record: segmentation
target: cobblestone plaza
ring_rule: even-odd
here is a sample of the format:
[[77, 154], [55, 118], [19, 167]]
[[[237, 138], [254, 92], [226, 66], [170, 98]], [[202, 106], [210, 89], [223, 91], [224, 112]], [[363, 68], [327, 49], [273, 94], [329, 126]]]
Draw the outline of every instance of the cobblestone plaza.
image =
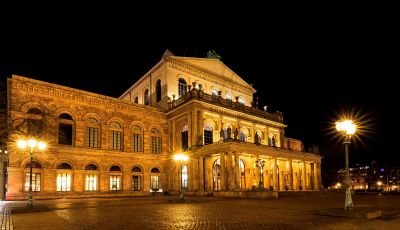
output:
[[355, 207], [359, 209], [372, 207], [382, 209], [382, 216], [375, 219], [362, 219], [338, 217], [321, 216], [317, 214], [319, 209], [328, 208], [343, 207], [343, 193], [313, 192], [281, 197], [279, 200], [269, 199], [263, 200], [257, 199], [220, 198], [212, 197], [189, 197], [190, 203], [169, 203], [168, 201], [177, 197], [161, 196], [142, 197], [71, 199], [47, 200], [36, 201], [36, 208], [26, 213], [26, 202], [20, 201], [3, 202], [3, 206], [12, 207], [12, 227], [16, 229], [147, 229], [400, 229], [400, 197], [393, 195], [358, 195], [354, 197]]

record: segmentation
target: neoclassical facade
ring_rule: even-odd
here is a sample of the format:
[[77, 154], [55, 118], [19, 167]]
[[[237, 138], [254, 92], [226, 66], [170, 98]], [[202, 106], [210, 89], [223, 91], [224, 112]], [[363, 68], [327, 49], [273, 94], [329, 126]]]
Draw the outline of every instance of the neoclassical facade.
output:
[[[119, 98], [115, 98], [14, 75], [8, 81], [8, 112], [10, 127], [8, 145], [8, 154], [6, 199], [26, 199], [29, 187], [30, 150], [16, 147], [19, 139], [34, 138], [47, 143], [48, 149], [42, 150], [33, 149], [32, 184], [35, 199], [44, 198], [118, 196], [148, 195], [152, 192], [178, 192], [182, 188], [188, 193], [200, 195], [224, 192], [243, 192], [265, 188], [260, 191], [283, 191], [318, 190], [321, 185], [320, 156], [304, 152], [301, 141], [285, 137], [282, 112], [271, 113], [252, 107], [252, 100], [255, 89], [217, 59], [180, 57], [166, 51], [161, 60]], [[183, 153], [190, 158], [184, 164], [174, 161], [173, 155]]]

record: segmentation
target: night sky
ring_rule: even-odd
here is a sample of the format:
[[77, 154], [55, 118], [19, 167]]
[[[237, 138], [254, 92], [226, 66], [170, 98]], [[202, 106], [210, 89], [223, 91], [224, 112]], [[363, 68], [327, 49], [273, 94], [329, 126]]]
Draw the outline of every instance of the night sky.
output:
[[[260, 108], [267, 104], [269, 112], [283, 111], [285, 125], [289, 125], [285, 132], [286, 136], [303, 140], [307, 149], [313, 145], [318, 145], [323, 156], [323, 169], [328, 170], [344, 167], [344, 151], [343, 146], [332, 133], [337, 113], [353, 111], [364, 125], [364, 133], [350, 145], [350, 165], [366, 165], [375, 159], [379, 164], [400, 165], [400, 159], [395, 132], [398, 126], [396, 113], [392, 112], [397, 106], [398, 90], [393, 78], [399, 76], [390, 71], [395, 62], [392, 58], [391, 44], [394, 40], [389, 32], [367, 29], [360, 31], [355, 29], [339, 33], [330, 30], [316, 31], [301, 29], [284, 33], [271, 33], [266, 36], [251, 34], [246, 38], [234, 39], [228, 36], [211, 36], [195, 42], [179, 42], [160, 44], [157, 40], [135, 39], [135, 35], [121, 34], [115, 33], [111, 36], [106, 36], [99, 30], [73, 35], [63, 32], [47, 37], [11, 37], [8, 44], [3, 42], [0, 65], [0, 73], [2, 77], [10, 76], [12, 73], [110, 96], [118, 97], [159, 61], [166, 48], [178, 56], [205, 57], [208, 50], [215, 49], [223, 62], [256, 89]], [[184, 37], [193, 37], [197, 34], [185, 34]]]

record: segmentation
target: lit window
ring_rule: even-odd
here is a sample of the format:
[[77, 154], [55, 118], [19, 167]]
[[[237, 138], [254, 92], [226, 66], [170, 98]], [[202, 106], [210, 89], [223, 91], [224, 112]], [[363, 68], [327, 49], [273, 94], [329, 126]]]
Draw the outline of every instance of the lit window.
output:
[[[32, 191], [40, 191], [41, 175], [40, 173], [32, 173]], [[30, 177], [30, 173], [26, 173], [25, 182], [25, 191], [29, 191]]]
[[240, 189], [246, 189], [245, 173], [245, 169], [244, 162], [240, 159], [239, 158], [239, 163], [240, 179]]
[[113, 191], [120, 191], [120, 180], [121, 176], [119, 175], [111, 175], [110, 178], [110, 190]]
[[71, 174], [67, 173], [58, 173], [57, 176], [57, 191], [62, 192], [66, 192], [71, 191]]
[[182, 97], [183, 96], [186, 94], [186, 89], [187, 85], [186, 81], [182, 78], [180, 78], [178, 82], [178, 98]]
[[110, 135], [110, 142], [111, 149], [118, 150], [122, 150], [122, 125], [115, 121], [111, 123], [111, 125], [110, 130], [111, 128]]
[[212, 95], [214, 96], [218, 96], [218, 91], [216, 89], [212, 89]]
[[161, 136], [160, 132], [156, 129], [152, 129], [151, 132], [151, 153], [158, 154], [162, 153], [161, 152]]
[[159, 189], [159, 176], [153, 176], [152, 174], [151, 179], [151, 190], [154, 191], [158, 191]]
[[232, 100], [232, 96], [229, 94], [226, 95], [226, 100]]
[[182, 178], [181, 179], [182, 184], [182, 188], [185, 192], [187, 190], [188, 186], [188, 175], [187, 166], [182, 166], [181, 171], [182, 169], [181, 174]]
[[88, 191], [97, 191], [97, 175], [93, 174], [88, 174], [87, 176], [86, 174], [85, 183], [85, 190]]

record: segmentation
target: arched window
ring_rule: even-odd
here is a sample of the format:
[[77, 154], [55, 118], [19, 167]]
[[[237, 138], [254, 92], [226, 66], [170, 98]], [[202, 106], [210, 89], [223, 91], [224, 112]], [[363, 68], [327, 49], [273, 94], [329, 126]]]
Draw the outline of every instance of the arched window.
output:
[[182, 190], [185, 191], [187, 190], [188, 186], [188, 172], [187, 165], [186, 167], [185, 165], [181, 167], [181, 174]]
[[86, 120], [87, 125], [86, 132], [86, 146], [89, 147], [94, 148], [98, 148], [99, 146], [99, 140], [100, 136], [99, 131], [100, 126], [98, 121], [94, 118], [90, 117]]
[[213, 190], [215, 191], [219, 191], [221, 189], [220, 186], [220, 159], [218, 159], [214, 161], [212, 170], [213, 182]]
[[161, 135], [159, 131], [157, 129], [153, 128], [150, 133], [151, 137], [151, 153], [158, 154], [162, 153], [161, 152]]
[[[41, 190], [41, 172], [42, 167], [39, 162], [33, 161], [32, 162], [32, 169], [33, 167], [32, 176], [32, 191], [33, 191], [37, 192]], [[28, 170], [25, 174], [25, 185], [24, 183], [25, 191], [27, 192], [29, 191], [30, 179], [30, 173]], [[25, 168], [29, 169], [31, 164], [29, 161], [25, 166]]]
[[211, 125], [209, 124], [205, 124], [204, 131], [204, 145], [212, 144], [213, 142], [213, 129]]
[[116, 150], [122, 150], [123, 144], [123, 136], [122, 138], [123, 129], [122, 125], [118, 122], [114, 121], [110, 124], [110, 145], [111, 149]]
[[85, 191], [97, 191], [97, 186], [98, 174], [97, 170], [98, 170], [97, 166], [94, 164], [88, 164], [85, 168], [86, 172], [85, 181]]
[[240, 159], [239, 158], [239, 163], [240, 179], [240, 183], [239, 185], [242, 190], [246, 189], [245, 171], [245, 167], [244, 162]]
[[43, 137], [45, 125], [44, 124], [44, 120], [39, 116], [43, 116], [43, 112], [40, 109], [36, 108], [32, 108], [27, 111], [28, 117], [26, 121], [27, 127], [27, 132], [28, 136], [34, 137], [39, 139]]
[[182, 150], [187, 150], [188, 148], [188, 127], [186, 124], [182, 129], [181, 134]]
[[137, 95], [134, 99], [134, 103], [138, 103], [138, 98]]
[[137, 125], [134, 125], [132, 128], [132, 148], [133, 152], [142, 152], [143, 150], [142, 144], [143, 142], [143, 137], [142, 133], [143, 133], [142, 129]]
[[73, 121], [72, 117], [68, 114], [67, 113], [63, 113], [59, 115], [58, 134], [58, 144], [67, 145], [72, 145], [73, 141]]
[[228, 100], [232, 101], [232, 96], [230, 94], [226, 94], [226, 100]]
[[93, 164], [88, 164], [85, 168], [85, 170], [98, 170], [97, 166]]
[[238, 100], [239, 103], [243, 105], [245, 104], [245, 100], [244, 99], [240, 97]]
[[132, 168], [132, 174], [133, 172], [132, 179], [132, 191], [140, 191], [142, 187], [141, 183], [142, 181], [142, 171], [140, 167], [136, 166]]
[[144, 105], [149, 105], [150, 104], [149, 95], [149, 91], [147, 88], [144, 93]]
[[178, 98], [179, 98], [185, 95], [186, 94], [186, 90], [187, 84], [185, 80], [186, 79], [180, 78], [179, 77], [178, 84]]
[[72, 166], [70, 164], [66, 163], [60, 163], [57, 167], [57, 169], [72, 169]]
[[120, 191], [121, 187], [121, 178], [122, 174], [120, 166], [114, 165], [110, 167], [110, 191]]
[[116, 171], [121, 172], [121, 170], [119, 166], [115, 165], [114, 165], [110, 167], [110, 171]]
[[159, 191], [160, 187], [159, 183], [160, 177], [159, 179], [160, 175], [159, 177], [160, 170], [157, 168], [152, 168], [151, 171], [151, 179], [150, 177], [151, 185], [151, 192], [155, 192]]
[[246, 142], [247, 138], [247, 133], [243, 131], [241, 131], [240, 134], [240, 141], [245, 142]]
[[161, 80], [157, 80], [156, 87], [156, 102], [160, 102], [161, 100]]
[[71, 186], [72, 174], [70, 170], [72, 170], [72, 166], [70, 164], [66, 163], [59, 163], [61, 164], [57, 165], [57, 169], [60, 170], [57, 174], [57, 191], [60, 192], [67, 192], [71, 191]]

